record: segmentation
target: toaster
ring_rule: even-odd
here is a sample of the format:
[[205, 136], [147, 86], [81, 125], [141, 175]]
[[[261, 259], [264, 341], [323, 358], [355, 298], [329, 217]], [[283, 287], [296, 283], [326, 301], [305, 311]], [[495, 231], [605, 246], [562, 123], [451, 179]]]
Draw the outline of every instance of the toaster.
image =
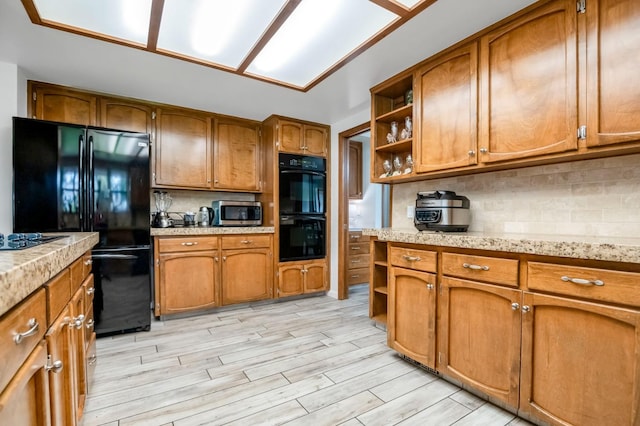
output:
[[428, 192], [418, 192], [417, 194], [414, 218], [414, 224], [417, 229], [421, 231], [429, 230], [447, 232], [463, 232], [467, 231], [470, 223], [470, 202], [467, 197], [459, 195], [452, 191], [437, 190]]

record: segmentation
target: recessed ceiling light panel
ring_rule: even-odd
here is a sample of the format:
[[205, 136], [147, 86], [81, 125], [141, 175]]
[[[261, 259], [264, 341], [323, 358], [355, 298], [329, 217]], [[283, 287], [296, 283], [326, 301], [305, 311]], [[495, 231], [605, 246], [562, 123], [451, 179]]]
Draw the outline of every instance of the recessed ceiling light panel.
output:
[[82, 0], [32, 0], [41, 19], [51, 23], [83, 29], [93, 33], [128, 41], [145, 46], [147, 42], [149, 27], [149, 19], [152, 0], [94, 0], [90, 1]]

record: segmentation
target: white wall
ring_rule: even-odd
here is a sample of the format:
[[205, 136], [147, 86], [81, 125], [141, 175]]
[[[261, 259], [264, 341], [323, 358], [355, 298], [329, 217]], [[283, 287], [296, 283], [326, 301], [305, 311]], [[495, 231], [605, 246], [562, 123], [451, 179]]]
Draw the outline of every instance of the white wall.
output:
[[640, 154], [625, 156], [588, 160], [427, 181], [409, 183], [394, 186], [393, 195], [392, 228], [414, 228], [412, 220], [407, 218], [407, 205], [415, 206], [416, 192], [435, 190], [454, 190], [457, 194], [467, 196], [471, 202], [471, 225], [469, 230], [502, 233], [578, 235], [595, 236], [632, 237], [640, 234]]
[[7, 234], [12, 231], [12, 159], [12, 117], [18, 115], [19, 73], [17, 65], [0, 62], [0, 175], [0, 232]]

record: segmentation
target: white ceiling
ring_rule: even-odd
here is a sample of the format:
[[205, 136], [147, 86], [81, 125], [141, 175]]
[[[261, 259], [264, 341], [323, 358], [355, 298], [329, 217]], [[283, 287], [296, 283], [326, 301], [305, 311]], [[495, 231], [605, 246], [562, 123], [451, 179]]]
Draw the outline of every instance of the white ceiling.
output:
[[368, 114], [371, 87], [456, 42], [532, 3], [532, 0], [440, 0], [307, 92], [302, 92], [180, 60], [32, 24], [19, 0], [0, 0], [0, 61], [16, 64], [20, 67], [26, 78], [101, 92], [260, 120], [272, 114], [277, 114], [330, 124], [335, 123], [352, 116]]

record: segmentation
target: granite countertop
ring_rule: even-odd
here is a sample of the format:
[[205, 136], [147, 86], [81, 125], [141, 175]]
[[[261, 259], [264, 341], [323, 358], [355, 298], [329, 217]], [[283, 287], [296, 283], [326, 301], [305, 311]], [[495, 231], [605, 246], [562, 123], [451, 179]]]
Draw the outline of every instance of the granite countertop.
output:
[[461, 248], [488, 250], [528, 254], [543, 255], [581, 259], [635, 263], [640, 264], [640, 238], [607, 237], [597, 236], [552, 235], [538, 234], [503, 234], [483, 232], [472, 232], [450, 233], [427, 231], [418, 231], [414, 229], [403, 229], [384, 228], [380, 229], [363, 229], [363, 235], [375, 236], [382, 241], [399, 242]]
[[183, 227], [161, 228], [151, 228], [151, 236], [171, 236], [194, 235], [216, 235], [239, 234], [274, 233], [276, 228], [272, 227], [259, 226], [259, 227], [252, 226], [246, 227]]
[[49, 280], [98, 243], [99, 239], [97, 232], [87, 232], [85, 233], [69, 233], [67, 237], [59, 239], [27, 249], [12, 251], [0, 251], [0, 316], [5, 313]]

